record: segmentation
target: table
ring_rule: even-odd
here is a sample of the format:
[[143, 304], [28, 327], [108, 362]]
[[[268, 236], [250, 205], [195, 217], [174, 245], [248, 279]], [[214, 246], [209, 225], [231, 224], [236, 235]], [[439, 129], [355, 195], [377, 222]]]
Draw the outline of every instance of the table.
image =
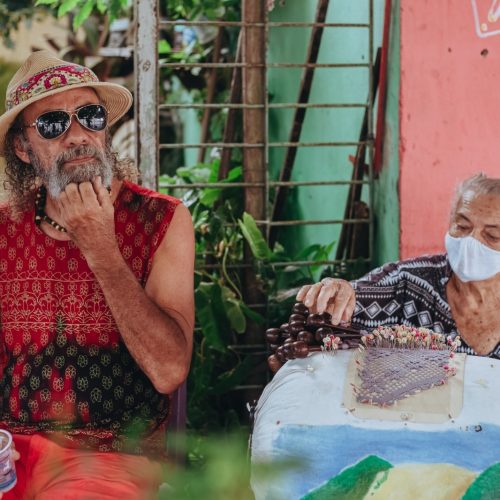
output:
[[[468, 356], [465, 360], [463, 383], [463, 407], [459, 413], [441, 423], [424, 423], [413, 421], [411, 416], [402, 411], [399, 420], [388, 420], [384, 418], [359, 418], [343, 404], [348, 366], [357, 351], [349, 350], [334, 354], [314, 353], [303, 359], [291, 360], [282, 367], [266, 387], [257, 405], [252, 441], [252, 487], [257, 500], [311, 498], [362, 498], [369, 493], [369, 498], [388, 498], [389, 492], [399, 499], [440, 498], [476, 498], [484, 488], [500, 488], [500, 361], [487, 358]], [[285, 461], [299, 462], [293, 467], [282, 466]], [[266, 475], [260, 474], [263, 464]], [[269, 477], [269, 470], [277, 471]]]

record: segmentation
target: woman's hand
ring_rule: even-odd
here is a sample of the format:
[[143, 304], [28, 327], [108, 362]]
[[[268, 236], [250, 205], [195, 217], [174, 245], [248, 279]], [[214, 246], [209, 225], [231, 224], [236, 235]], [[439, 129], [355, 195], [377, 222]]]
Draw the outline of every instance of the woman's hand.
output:
[[334, 326], [342, 322], [350, 322], [355, 306], [355, 293], [353, 287], [348, 281], [342, 279], [326, 278], [315, 284], [303, 286], [299, 291], [297, 295], [297, 300], [304, 303], [312, 313], [322, 313], [326, 311], [332, 315], [331, 321]]

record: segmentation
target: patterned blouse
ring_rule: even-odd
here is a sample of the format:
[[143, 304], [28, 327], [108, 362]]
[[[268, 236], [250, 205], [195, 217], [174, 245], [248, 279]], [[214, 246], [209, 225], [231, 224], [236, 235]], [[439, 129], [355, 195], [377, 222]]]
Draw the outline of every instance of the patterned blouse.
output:
[[[164, 452], [163, 427], [169, 414], [169, 398], [157, 392], [151, 382], [134, 361], [122, 339], [99, 284], [78, 247], [71, 241], [58, 241], [47, 236], [34, 224], [34, 211], [27, 212], [19, 222], [11, 221], [5, 209], [0, 211], [0, 293], [2, 378], [0, 384], [0, 426], [20, 434], [44, 433], [64, 445], [96, 448], [100, 451], [121, 451], [159, 455]], [[166, 233], [179, 200], [153, 192], [125, 181], [115, 202], [115, 234], [122, 256], [142, 286], [147, 282], [155, 253]]]
[[[356, 292], [356, 305], [352, 321], [353, 325], [361, 328], [372, 329], [380, 325], [400, 324], [418, 327], [424, 327], [455, 337], [458, 331], [446, 297], [446, 285], [452, 273], [446, 254], [424, 256], [413, 259], [387, 264], [372, 271], [365, 276], [352, 282]], [[478, 354], [462, 340], [462, 346], [456, 350], [472, 355]], [[488, 356], [500, 360], [500, 342]]]

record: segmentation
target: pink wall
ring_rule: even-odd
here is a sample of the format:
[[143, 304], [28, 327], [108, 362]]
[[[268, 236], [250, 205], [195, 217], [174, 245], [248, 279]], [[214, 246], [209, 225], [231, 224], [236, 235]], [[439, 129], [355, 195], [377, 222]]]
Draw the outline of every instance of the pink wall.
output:
[[[471, 0], [401, 0], [401, 75], [400, 98], [400, 258], [442, 251], [444, 234], [447, 228], [450, 198], [458, 181], [478, 171], [500, 178], [500, 33], [483, 39], [476, 34]], [[483, 9], [491, 7], [492, 0], [476, 1]], [[500, 30], [500, 21], [496, 21], [496, 29]]]

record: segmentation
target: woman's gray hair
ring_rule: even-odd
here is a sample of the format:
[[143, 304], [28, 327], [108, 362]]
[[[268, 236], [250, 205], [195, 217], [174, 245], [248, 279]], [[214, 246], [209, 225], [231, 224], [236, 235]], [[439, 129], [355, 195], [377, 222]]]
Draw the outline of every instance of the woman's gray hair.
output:
[[472, 192], [475, 196], [480, 195], [491, 195], [500, 196], [500, 178], [495, 178], [489, 177], [482, 173], [478, 173], [462, 181], [457, 187], [451, 205], [451, 218], [454, 215], [463, 197], [464, 193], [468, 192]]

